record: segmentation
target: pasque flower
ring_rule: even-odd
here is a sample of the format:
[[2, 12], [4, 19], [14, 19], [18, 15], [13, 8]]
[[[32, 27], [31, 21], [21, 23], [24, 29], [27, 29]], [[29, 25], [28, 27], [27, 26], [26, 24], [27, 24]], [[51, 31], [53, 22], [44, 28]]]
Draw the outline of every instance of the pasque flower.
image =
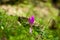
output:
[[34, 23], [34, 16], [30, 16], [32, 17], [29, 17], [28, 22], [29, 20], [30, 28], [30, 33], [32, 33], [32, 27]]

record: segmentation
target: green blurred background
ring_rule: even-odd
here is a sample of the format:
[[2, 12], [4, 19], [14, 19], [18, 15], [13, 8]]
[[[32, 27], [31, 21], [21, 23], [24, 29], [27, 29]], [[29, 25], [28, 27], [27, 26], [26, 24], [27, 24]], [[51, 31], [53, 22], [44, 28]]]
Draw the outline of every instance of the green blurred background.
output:
[[[58, 0], [56, 0], [52, 2], [52, 0], [1, 0], [0, 3], [0, 40], [60, 40], [60, 12], [59, 14], [60, 10], [60, 1]], [[32, 34], [29, 33], [29, 29], [30, 27], [28, 22], [28, 18], [33, 15], [34, 15], [35, 17], [35, 22], [32, 29], [33, 29]]]

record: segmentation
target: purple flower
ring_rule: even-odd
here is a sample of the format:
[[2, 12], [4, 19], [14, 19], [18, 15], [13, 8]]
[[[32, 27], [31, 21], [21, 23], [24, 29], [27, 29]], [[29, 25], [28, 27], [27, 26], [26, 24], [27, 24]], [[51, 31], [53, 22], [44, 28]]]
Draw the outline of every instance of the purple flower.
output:
[[31, 16], [28, 21], [29, 21], [30, 24], [33, 24], [34, 22], [34, 16]]
[[30, 25], [30, 33], [32, 33], [32, 27], [34, 23], [34, 16], [32, 16], [28, 18], [28, 21]]

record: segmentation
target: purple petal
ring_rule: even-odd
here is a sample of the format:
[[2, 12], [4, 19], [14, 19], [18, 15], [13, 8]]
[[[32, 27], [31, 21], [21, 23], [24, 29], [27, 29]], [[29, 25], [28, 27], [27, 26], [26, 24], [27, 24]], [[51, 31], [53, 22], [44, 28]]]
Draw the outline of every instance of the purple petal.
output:
[[34, 16], [31, 16], [29, 19], [29, 23], [32, 24], [34, 23]]

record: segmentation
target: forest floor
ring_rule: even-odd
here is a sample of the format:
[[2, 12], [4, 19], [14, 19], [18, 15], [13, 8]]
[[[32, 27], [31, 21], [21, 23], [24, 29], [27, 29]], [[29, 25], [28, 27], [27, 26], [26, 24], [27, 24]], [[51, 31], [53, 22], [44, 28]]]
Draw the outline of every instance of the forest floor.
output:
[[[23, 7], [21, 7], [17, 5], [14, 6], [10, 5], [1, 5], [0, 8], [4, 9], [7, 13], [7, 14], [12, 15], [25, 16], [27, 16], [25, 14], [29, 12], [30, 10], [31, 12], [30, 8], [31, 10], [31, 5], [27, 5]], [[37, 12], [37, 15], [42, 16], [48, 16], [49, 14], [49, 8], [47, 7], [40, 7], [36, 6], [38, 7], [33, 7], [32, 10]], [[32, 12], [31, 14], [33, 14]]]

